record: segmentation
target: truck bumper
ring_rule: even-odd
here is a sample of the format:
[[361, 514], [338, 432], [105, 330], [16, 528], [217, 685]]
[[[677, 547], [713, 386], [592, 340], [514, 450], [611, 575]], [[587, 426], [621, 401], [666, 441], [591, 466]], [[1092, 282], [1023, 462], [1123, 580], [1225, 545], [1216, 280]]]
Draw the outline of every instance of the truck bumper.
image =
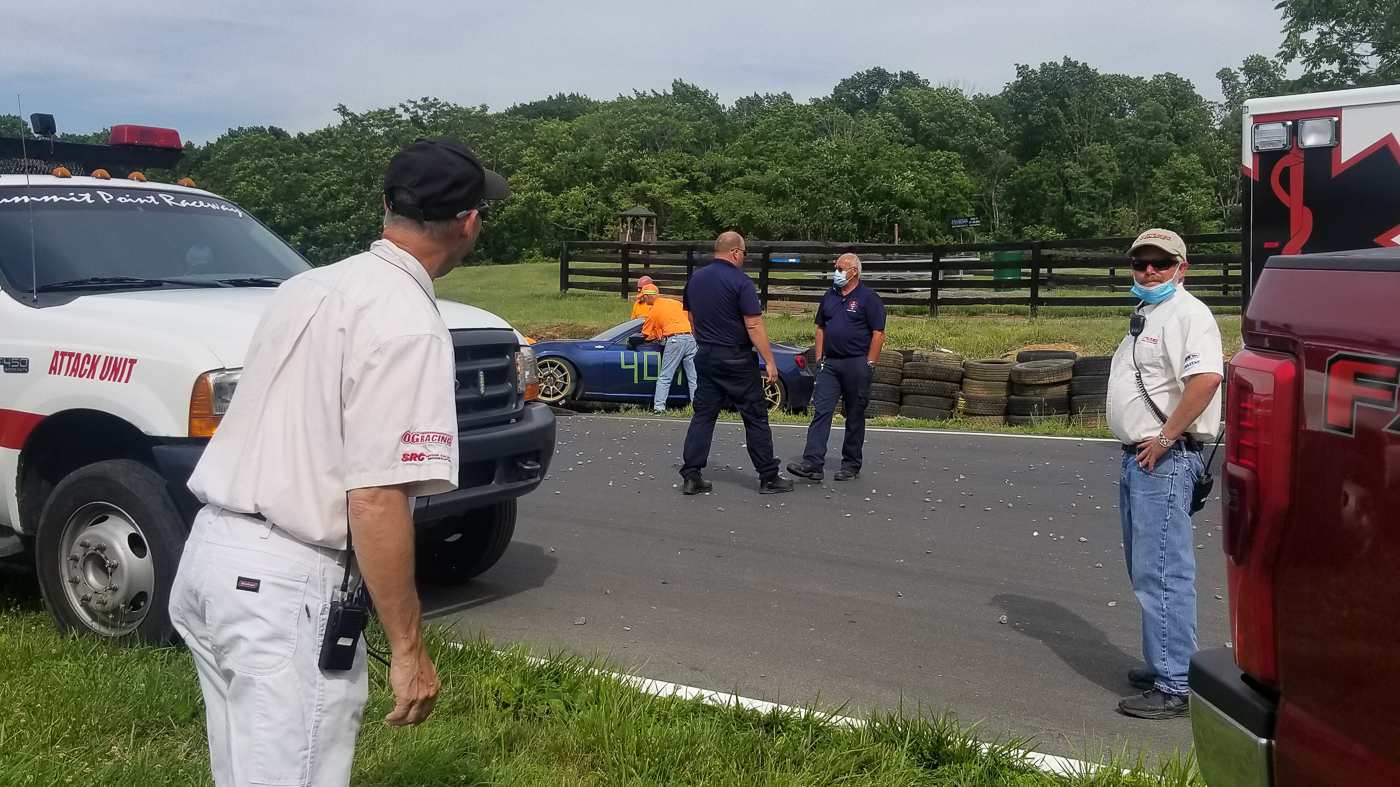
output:
[[1276, 701], [1248, 684], [1235, 663], [1232, 649], [1220, 648], [1197, 652], [1191, 659], [1188, 680], [1191, 693], [1191, 722], [1199, 771], [1208, 787], [1270, 787], [1273, 783], [1273, 741]]
[[[414, 521], [421, 524], [525, 495], [538, 487], [548, 470], [554, 451], [556, 427], [555, 416], [546, 404], [532, 402], [526, 404], [522, 413], [515, 421], [461, 433], [458, 438], [459, 468], [458, 489], [444, 494], [416, 498]], [[205, 442], [164, 443], [153, 448], [156, 461], [168, 485], [177, 508], [188, 523], [192, 522], [202, 505], [188, 489], [187, 483], [204, 450]]]

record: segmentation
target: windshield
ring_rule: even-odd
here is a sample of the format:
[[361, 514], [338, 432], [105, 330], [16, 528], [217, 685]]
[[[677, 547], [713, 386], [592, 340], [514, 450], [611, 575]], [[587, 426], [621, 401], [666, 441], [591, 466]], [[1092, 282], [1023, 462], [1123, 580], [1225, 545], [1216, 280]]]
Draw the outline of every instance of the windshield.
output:
[[68, 284], [87, 289], [139, 286], [161, 287], [166, 285], [217, 286], [222, 282], [262, 281], [266, 287], [311, 268], [308, 263], [274, 234], [236, 205], [210, 196], [145, 189], [36, 187], [31, 190], [10, 187], [0, 193], [0, 272], [14, 290], [25, 291]]
[[604, 342], [609, 342], [639, 331], [644, 321], [644, 318], [637, 318], [611, 328], [591, 338], [589, 341]]

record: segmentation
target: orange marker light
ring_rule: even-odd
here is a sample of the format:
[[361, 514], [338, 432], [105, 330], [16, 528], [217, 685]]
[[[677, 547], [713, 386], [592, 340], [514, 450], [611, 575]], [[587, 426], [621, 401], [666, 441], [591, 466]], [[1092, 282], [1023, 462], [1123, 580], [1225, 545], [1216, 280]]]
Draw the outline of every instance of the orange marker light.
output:
[[201, 375], [197, 380], [192, 391], [189, 422], [189, 437], [206, 438], [213, 436], [221, 420], [221, 416], [215, 414], [214, 395], [211, 382], [207, 375]]
[[141, 172], [137, 171], [129, 174], [128, 179], [133, 181], [140, 182], [146, 182], [147, 178]]
[[179, 180], [178, 183], [180, 185], [192, 188], [196, 187], [196, 183], [190, 178], [186, 177]]
[[67, 169], [63, 167], [57, 167], [51, 173], [54, 177], [63, 178], [71, 178], [72, 176], [71, 172]]
[[96, 169], [91, 173], [91, 177], [104, 180], [110, 180], [111, 178], [110, 174], [104, 169]]

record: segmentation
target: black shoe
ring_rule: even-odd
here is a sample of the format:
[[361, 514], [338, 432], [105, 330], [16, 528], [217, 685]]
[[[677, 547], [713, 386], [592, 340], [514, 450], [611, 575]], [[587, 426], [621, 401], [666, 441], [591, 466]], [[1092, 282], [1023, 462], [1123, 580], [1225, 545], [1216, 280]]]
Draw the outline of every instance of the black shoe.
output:
[[1128, 681], [1130, 685], [1141, 690], [1146, 691], [1153, 689], [1155, 684], [1155, 674], [1150, 668], [1144, 667], [1133, 667], [1128, 672]]
[[759, 494], [775, 494], [793, 491], [794, 485], [793, 480], [779, 475], [776, 475], [769, 479], [762, 479], [760, 483]]
[[786, 469], [790, 474], [819, 482], [823, 480], [824, 474], [822, 469], [813, 466], [805, 462], [798, 463], [794, 462], [787, 464]]
[[712, 488], [712, 482], [705, 480], [699, 473], [695, 473], [685, 478], [682, 488], [683, 495], [694, 495], [706, 492], [710, 492]]
[[1141, 694], [1123, 699], [1118, 706], [1119, 711], [1125, 715], [1147, 719], [1167, 719], [1190, 715], [1189, 697], [1180, 695], [1167, 694], [1154, 688]]
[[859, 471], [851, 471], [844, 468], [834, 473], [834, 479], [837, 481], [844, 481], [859, 479]]
[[651, 413], [656, 416], [661, 416], [665, 415], [666, 411], [664, 408], [654, 408]]

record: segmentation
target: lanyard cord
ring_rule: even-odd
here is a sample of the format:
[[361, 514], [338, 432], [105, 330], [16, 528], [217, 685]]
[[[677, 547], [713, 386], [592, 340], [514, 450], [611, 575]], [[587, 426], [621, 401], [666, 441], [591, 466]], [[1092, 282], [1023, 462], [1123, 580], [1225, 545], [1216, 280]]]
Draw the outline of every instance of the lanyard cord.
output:
[[[1141, 302], [1134, 310], [1133, 323], [1130, 329], [1133, 337], [1133, 344], [1131, 353], [1135, 372], [1135, 380], [1140, 393], [1156, 417], [1165, 425], [1168, 419], [1151, 398], [1147, 390], [1138, 365], [1136, 354], [1137, 341], [1145, 326], [1146, 316], [1140, 315], [1139, 310], [1145, 306], [1145, 302]], [[1209, 459], [1206, 464], [1207, 471], [1213, 462], [1223, 439], [1224, 434], [1223, 430], [1218, 433]], [[1141, 318], [1141, 325], [1137, 322]]]

